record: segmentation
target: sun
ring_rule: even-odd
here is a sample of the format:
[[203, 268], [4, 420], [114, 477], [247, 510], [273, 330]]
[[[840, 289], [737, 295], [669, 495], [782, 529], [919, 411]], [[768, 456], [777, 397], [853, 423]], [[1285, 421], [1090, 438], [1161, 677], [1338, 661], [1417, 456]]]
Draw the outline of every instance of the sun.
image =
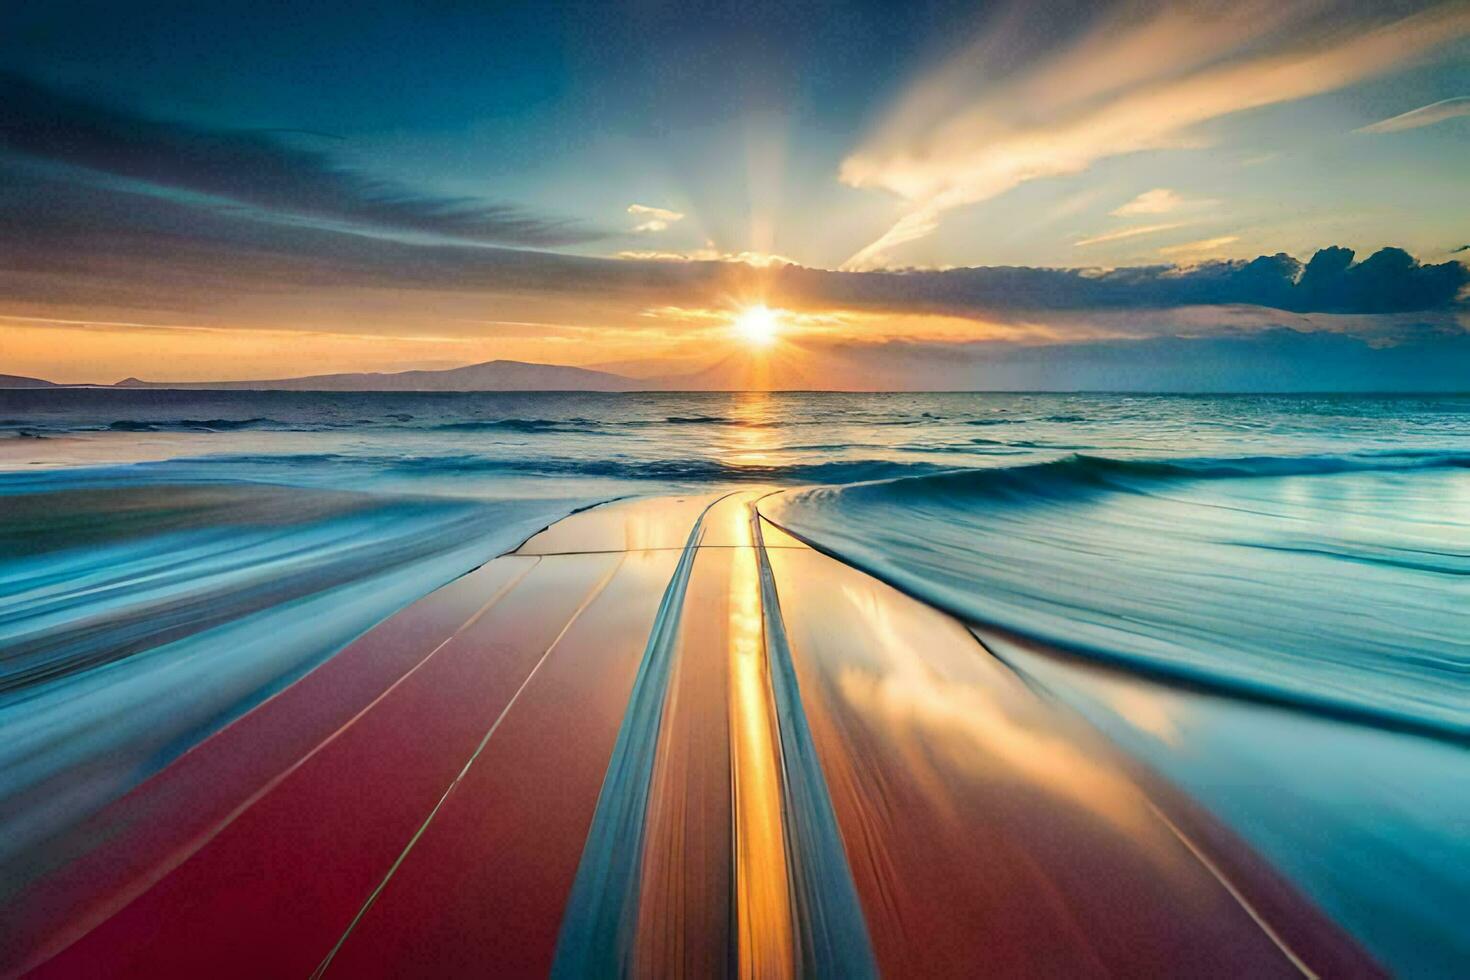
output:
[[776, 312], [763, 305], [755, 305], [744, 309], [736, 317], [733, 323], [735, 333], [748, 344], [759, 347], [769, 346], [775, 341], [781, 326], [780, 318]]

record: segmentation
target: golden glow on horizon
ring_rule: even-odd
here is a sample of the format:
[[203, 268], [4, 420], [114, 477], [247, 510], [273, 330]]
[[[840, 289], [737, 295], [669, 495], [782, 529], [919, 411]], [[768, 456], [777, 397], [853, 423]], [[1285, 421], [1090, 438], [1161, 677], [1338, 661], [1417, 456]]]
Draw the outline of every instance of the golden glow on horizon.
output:
[[768, 347], [776, 340], [781, 328], [781, 321], [778, 314], [761, 303], [745, 309], [738, 314], [733, 325], [737, 336], [750, 345], [758, 347]]
[[[864, 350], [893, 340], [933, 344], [1005, 341], [1041, 344], [1135, 336], [1145, 318], [1139, 314], [1069, 320], [1065, 315], [1005, 320], [931, 312], [876, 311], [838, 307], [807, 307], [753, 288], [712, 297], [707, 303], [620, 306], [594, 299], [546, 304], [530, 299], [496, 308], [497, 318], [487, 318], [482, 296], [455, 305], [444, 299], [429, 312], [386, 306], [382, 316], [361, 315], [349, 323], [323, 314], [320, 320], [283, 323], [280, 309], [251, 309], [179, 323], [117, 308], [0, 307], [0, 348], [6, 355], [3, 372], [67, 383], [111, 383], [130, 375], [152, 381], [218, 381], [283, 378], [311, 374], [451, 369], [498, 359], [606, 370], [639, 379], [698, 374], [697, 385], [738, 390], [871, 388], [875, 359]], [[1231, 315], [1245, 328], [1256, 323], [1243, 315], [1210, 309], [1170, 311], [1170, 323], [1189, 322], [1205, 329]], [[890, 383], [904, 387], [912, 373], [894, 376]]]
[[[156, 381], [199, 381], [286, 378], [305, 374], [449, 369], [499, 359], [593, 368], [640, 378], [706, 374], [698, 384], [736, 390], [872, 388], [875, 360], [863, 350], [894, 340], [933, 344], [1007, 341], [1039, 344], [1136, 336], [1144, 315], [999, 319], [932, 312], [879, 311], [833, 306], [808, 307], [751, 287], [687, 305], [612, 304], [600, 299], [548, 303], [532, 299], [497, 306], [495, 319], [486, 318], [485, 298], [442, 299], [431, 311], [409, 311], [396, 304], [349, 322], [324, 314], [318, 320], [285, 322], [275, 307], [199, 316], [184, 324], [114, 307], [0, 307], [0, 349], [7, 355], [3, 372], [69, 383], [109, 383], [130, 376]], [[1256, 321], [1215, 308], [1185, 309], [1170, 311], [1168, 323], [1197, 323], [1202, 330], [1234, 315], [1245, 328]], [[903, 387], [910, 374], [891, 380]]]

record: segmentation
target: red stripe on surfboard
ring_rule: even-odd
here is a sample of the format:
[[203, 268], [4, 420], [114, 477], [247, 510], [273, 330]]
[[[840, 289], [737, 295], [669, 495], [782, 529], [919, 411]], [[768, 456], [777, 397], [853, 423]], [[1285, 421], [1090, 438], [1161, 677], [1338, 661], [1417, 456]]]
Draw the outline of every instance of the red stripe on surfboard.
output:
[[423, 975], [545, 976], [551, 966], [565, 905], [578, 866], [610, 756], [660, 598], [678, 559], [676, 551], [630, 553], [606, 589], [572, 626], [514, 704], [480, 756], [331, 961], [326, 976]]
[[960, 623], [816, 552], [770, 553], [806, 710], [882, 973], [919, 976], [1028, 975], [1193, 975], [1298, 976], [1298, 970], [1238, 902], [1158, 818], [1148, 798], [1092, 732], [1047, 705], [976, 645]]
[[65, 946], [107, 917], [194, 850], [235, 809], [314, 748], [444, 641], [516, 575], [526, 571], [533, 559], [495, 561], [432, 592], [359, 637], [313, 671], [191, 749], [173, 763], [60, 838], [47, 843], [37, 862], [49, 862], [55, 869], [29, 884], [6, 903], [6, 954], [0, 954], [0, 967], [16, 968]]
[[[685, 596], [680, 631], [651, 781], [647, 806], [639, 907], [632, 968], [636, 975], [718, 977], [726, 975], [732, 948], [732, 797], [728, 710], [731, 559], [728, 549], [702, 549], [695, 559]], [[714, 509], [706, 518], [706, 527], [714, 525]]]
[[484, 732], [613, 559], [567, 561], [543, 560], [498, 604], [234, 820], [208, 844], [136, 900], [42, 967], [40, 976], [305, 976], [321, 961], [473, 751]]

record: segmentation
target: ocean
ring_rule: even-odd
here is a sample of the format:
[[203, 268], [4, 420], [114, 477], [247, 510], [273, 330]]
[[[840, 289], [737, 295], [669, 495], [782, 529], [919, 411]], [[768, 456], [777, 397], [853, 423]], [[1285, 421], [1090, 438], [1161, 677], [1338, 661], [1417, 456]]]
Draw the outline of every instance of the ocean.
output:
[[1470, 896], [1470, 397], [1036, 394], [622, 394], [340, 393], [62, 389], [0, 392], [0, 800], [0, 863], [23, 864], [36, 843], [119, 795], [322, 662], [370, 625], [571, 512], [614, 498], [765, 484], [781, 491], [761, 501], [761, 514], [805, 542], [987, 632], [996, 656], [1219, 816], [1394, 968], [1440, 971], [1470, 961], [1470, 940], [1458, 920]]

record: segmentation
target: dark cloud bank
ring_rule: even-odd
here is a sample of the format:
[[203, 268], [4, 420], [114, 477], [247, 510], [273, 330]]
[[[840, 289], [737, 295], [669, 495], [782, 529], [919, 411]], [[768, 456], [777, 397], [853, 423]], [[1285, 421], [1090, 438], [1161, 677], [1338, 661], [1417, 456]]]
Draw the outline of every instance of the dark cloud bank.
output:
[[1352, 249], [1335, 246], [1321, 249], [1305, 264], [1284, 253], [1243, 261], [1213, 261], [1190, 267], [1156, 266], [1108, 270], [998, 267], [906, 272], [834, 273], [794, 268], [785, 274], [797, 295], [815, 291], [834, 303], [951, 312], [986, 310], [1112, 310], [1210, 305], [1250, 305], [1298, 313], [1382, 314], [1431, 310], [1451, 306], [1470, 280], [1470, 270], [1456, 261], [1426, 266], [1400, 248], [1384, 248], [1357, 263]]

